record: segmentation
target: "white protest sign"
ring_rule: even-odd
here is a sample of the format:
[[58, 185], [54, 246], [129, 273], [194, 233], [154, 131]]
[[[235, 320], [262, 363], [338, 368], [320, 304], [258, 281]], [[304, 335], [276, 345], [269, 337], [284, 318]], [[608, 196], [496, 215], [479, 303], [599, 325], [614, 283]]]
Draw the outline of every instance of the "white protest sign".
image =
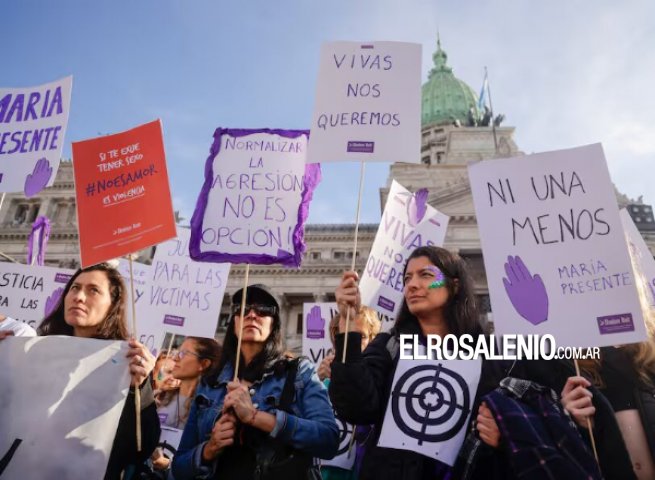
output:
[[321, 465], [341, 468], [346, 470], [350, 470], [354, 467], [357, 446], [352, 443], [352, 436], [354, 433], [354, 426], [345, 422], [338, 418], [335, 411], [335, 418], [339, 432], [339, 444], [337, 454], [331, 459], [321, 460]]
[[308, 358], [318, 367], [324, 358], [334, 351], [329, 331], [329, 326], [332, 319], [338, 315], [338, 311], [336, 303], [303, 303], [303, 314], [305, 321], [302, 340], [302, 355]]
[[72, 75], [54, 82], [35, 87], [13, 88], [0, 88], [0, 192], [24, 192], [26, 197], [32, 197], [46, 187], [54, 183], [62, 152], [69, 113], [72, 83]]
[[449, 217], [427, 204], [428, 192], [424, 188], [413, 194], [394, 180], [391, 186], [383, 215], [360, 282], [362, 303], [384, 314], [394, 317], [399, 313], [403, 298], [403, 270], [408, 257], [416, 248], [427, 245], [443, 245], [448, 224]]
[[421, 75], [421, 45], [401, 42], [345, 42], [341, 41], [322, 44], [308, 157], [308, 162], [351, 161], [380, 161], [418, 163], [420, 159]]
[[497, 334], [553, 334], [559, 346], [590, 347], [632, 343], [645, 340], [646, 334], [614, 191], [601, 146], [596, 144], [572, 149], [513, 158], [488, 160], [469, 166], [469, 174], [483, 250], [484, 261]]
[[[133, 262], [137, 316], [137, 331], [139, 340], [155, 353], [160, 349], [167, 331], [176, 335], [214, 338], [230, 268], [230, 264], [205, 264], [192, 261], [188, 255], [189, 230], [178, 228], [178, 237], [158, 245], [151, 266]], [[129, 290], [129, 261], [121, 259], [120, 269]], [[128, 310], [131, 323], [131, 306]]]
[[648, 305], [655, 308], [655, 260], [653, 256], [627, 210], [621, 208], [620, 215], [625, 235], [629, 250], [635, 264], [636, 273], [641, 277], [645, 285], [644, 292], [646, 296]]
[[161, 431], [159, 443], [162, 444], [168, 445], [176, 450], [178, 448], [183, 432], [183, 430], [178, 429], [163, 425], [160, 425]]
[[226, 263], [277, 264], [299, 267], [305, 247], [304, 236], [304, 223], [307, 217], [314, 188], [320, 180], [320, 165], [305, 164], [308, 132], [297, 130], [243, 130], [218, 128], [214, 134], [215, 140], [205, 166], [205, 179], [191, 222], [190, 256], [197, 261]]
[[36, 329], [46, 315], [56, 308], [60, 299], [66, 284], [73, 274], [74, 270], [41, 266], [34, 266], [5, 262], [0, 262], [0, 313], [7, 316], [24, 322]]
[[78, 338], [63, 336], [7, 338], [0, 343], [0, 407], [0, 423], [2, 430], [0, 437], [0, 477], [10, 479], [100, 479], [104, 476], [121, 413], [126, 400], [130, 379], [126, 356], [128, 345], [124, 342]]
[[465, 437], [481, 373], [481, 360], [451, 360], [437, 361], [399, 360], [394, 376], [393, 385], [383, 423], [378, 446], [414, 451], [452, 466], [454, 463]]

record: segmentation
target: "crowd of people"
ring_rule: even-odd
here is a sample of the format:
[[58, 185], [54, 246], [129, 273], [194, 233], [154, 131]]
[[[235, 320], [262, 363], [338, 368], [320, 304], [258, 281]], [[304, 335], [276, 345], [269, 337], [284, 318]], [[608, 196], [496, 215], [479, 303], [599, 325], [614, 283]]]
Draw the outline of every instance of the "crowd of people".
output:
[[[317, 366], [284, 350], [279, 304], [275, 296], [265, 285], [250, 285], [245, 292], [245, 307], [241, 316], [243, 289], [232, 296], [232, 312], [222, 346], [213, 339], [187, 337], [181, 344], [155, 358], [145, 346], [129, 337], [126, 319], [126, 288], [117, 270], [106, 263], [78, 270], [68, 282], [58, 306], [42, 321], [36, 333], [129, 341], [128, 358], [132, 386], [120, 418], [106, 472], [105, 479], [155, 478], [186, 479], [445, 479], [655, 479], [655, 329], [648, 316], [649, 340], [641, 344], [604, 348], [599, 361], [581, 362], [582, 374], [577, 374], [572, 362], [556, 360], [526, 361], [482, 360], [482, 371], [463, 445], [453, 467], [412, 450], [380, 447], [378, 443], [400, 358], [399, 337], [403, 334], [415, 334], [424, 344], [428, 335], [471, 335], [474, 339], [488, 334], [480, 320], [467, 264], [461, 257], [437, 246], [419, 247], [408, 258], [403, 275], [403, 303], [392, 330], [382, 333], [376, 313], [361, 304], [357, 272], [345, 272], [335, 293], [339, 313], [328, 326], [335, 351]], [[355, 462], [350, 470], [321, 465], [337, 453], [340, 434], [335, 417], [354, 426]], [[183, 429], [181, 440], [172, 458], [158, 447], [162, 427]], [[0, 315], [0, 337], [35, 334], [9, 318]], [[142, 446], [138, 451], [135, 436], [137, 417], [133, 394], [140, 390]]]

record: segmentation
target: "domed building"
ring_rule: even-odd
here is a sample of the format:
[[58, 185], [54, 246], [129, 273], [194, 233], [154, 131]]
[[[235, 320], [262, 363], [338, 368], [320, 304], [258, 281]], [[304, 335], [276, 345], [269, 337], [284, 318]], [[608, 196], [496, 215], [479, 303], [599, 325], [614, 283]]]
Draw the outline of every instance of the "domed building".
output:
[[[394, 179], [413, 192], [423, 187], [429, 190], [429, 203], [451, 217], [444, 247], [464, 256], [472, 268], [476, 294], [485, 318], [490, 319], [490, 307], [479, 236], [467, 171], [467, 164], [484, 159], [522, 155], [513, 139], [514, 127], [502, 126], [502, 114], [493, 118], [488, 108], [478, 109], [478, 96], [468, 84], [456, 76], [438, 39], [433, 57], [434, 64], [422, 89], [421, 163], [417, 164], [397, 163], [391, 165], [387, 184], [380, 189], [380, 212], [384, 207], [391, 183]], [[251, 265], [250, 278], [270, 286], [281, 300], [281, 315], [288, 349], [299, 353], [304, 325], [303, 304], [307, 302], [328, 302], [334, 300], [334, 292], [343, 271], [351, 267], [354, 224], [318, 225], [306, 225], [307, 250], [301, 269], [288, 269], [276, 266]], [[64, 160], [60, 165], [54, 186], [46, 189], [37, 197], [27, 199], [21, 194], [7, 194], [0, 216], [0, 260], [25, 260], [27, 239], [32, 222], [40, 215], [47, 215], [53, 224], [46, 259], [47, 264], [75, 268], [79, 260], [72, 163]], [[651, 207], [617, 193], [617, 201], [621, 207], [627, 207], [651, 249], [655, 251], [655, 223]], [[356, 268], [362, 271], [379, 225], [365, 223], [359, 229]], [[229, 296], [242, 286], [245, 269], [243, 265], [234, 265], [231, 270], [218, 332], [222, 335], [228, 316]], [[145, 259], [153, 253], [147, 250], [141, 254]]]

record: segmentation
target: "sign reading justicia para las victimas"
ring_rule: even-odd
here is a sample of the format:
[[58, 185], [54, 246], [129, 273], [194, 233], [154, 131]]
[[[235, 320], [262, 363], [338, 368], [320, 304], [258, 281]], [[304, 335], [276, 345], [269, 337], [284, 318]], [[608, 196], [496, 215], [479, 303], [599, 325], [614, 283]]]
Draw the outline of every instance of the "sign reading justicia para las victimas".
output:
[[[178, 237], [158, 245], [151, 266], [133, 262], [133, 269], [139, 340], [152, 351], [159, 349], [167, 332], [183, 336], [192, 336], [214, 338], [229, 273], [230, 264], [199, 263], [191, 260], [188, 255], [189, 229], [178, 228]], [[129, 263], [122, 258], [120, 272], [129, 283]], [[131, 324], [131, 310], [127, 313]]]
[[247, 129], [219, 129], [214, 132], [214, 141], [205, 168], [205, 180], [191, 222], [190, 257], [196, 261], [226, 263], [278, 264], [299, 268], [305, 247], [304, 226], [313, 192], [321, 177], [319, 164], [306, 164], [308, 132], [299, 130]]
[[32, 327], [37, 328], [45, 316], [54, 310], [60, 301], [65, 286], [73, 274], [74, 270], [41, 266], [31, 266], [7, 262], [0, 262], [0, 313], [26, 323]]
[[79, 233], [81, 263], [83, 267], [134, 252], [174, 237], [176, 233], [163, 142], [161, 122], [157, 120], [124, 132], [79, 142], [72, 143]]
[[600, 143], [589, 146], [506, 159], [492, 159], [469, 166], [469, 174], [483, 250], [483, 255], [496, 329], [501, 334], [553, 334], [560, 346], [604, 346], [639, 342], [646, 339], [643, 317], [612, 183]]
[[449, 217], [440, 212], [427, 203], [428, 197], [428, 189], [422, 189], [414, 193], [410, 192], [394, 180], [391, 186], [380, 224], [368, 259], [360, 281], [362, 303], [383, 314], [394, 317], [398, 315], [403, 299], [403, 272], [408, 256], [418, 247], [429, 245], [441, 246], [445, 238]]
[[53, 185], [60, 161], [68, 121], [72, 82], [72, 76], [37, 87], [13, 88], [0, 88], [0, 192], [23, 192], [28, 197], [34, 196], [44, 188]]
[[421, 58], [421, 44], [397, 42], [348, 42], [341, 41], [322, 44], [308, 157], [308, 162], [349, 161], [383, 161], [417, 163], [420, 158]]

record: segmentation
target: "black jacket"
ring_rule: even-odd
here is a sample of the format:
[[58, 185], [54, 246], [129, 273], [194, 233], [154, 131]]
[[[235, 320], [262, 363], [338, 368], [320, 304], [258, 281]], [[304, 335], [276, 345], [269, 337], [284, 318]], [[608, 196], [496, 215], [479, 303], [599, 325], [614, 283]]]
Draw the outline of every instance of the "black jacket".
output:
[[122, 411], [105, 475], [105, 480], [120, 480], [122, 472], [127, 466], [141, 464], [149, 458], [158, 443], [161, 430], [150, 379], [149, 377], [140, 388], [141, 398], [141, 429], [142, 447], [141, 451], [137, 453], [136, 436], [136, 413], [134, 392], [131, 387]]
[[[410, 334], [420, 334], [420, 328], [409, 326], [402, 332], [381, 333], [369, 344], [365, 351], [361, 353], [361, 334], [354, 332], [349, 332], [346, 363], [341, 362], [343, 348], [344, 334], [337, 335], [335, 341], [335, 358], [331, 367], [330, 397], [340, 418], [350, 423], [362, 425], [374, 424], [378, 437], [381, 429], [392, 386], [395, 368], [399, 355], [393, 358], [387, 347], [391, 335]], [[363, 480], [372, 479], [414, 480], [440, 478], [440, 472], [445, 473], [449, 469], [435, 460], [412, 451], [386, 448], [374, 446], [367, 449], [363, 459], [359, 478]], [[503, 372], [496, 371], [499, 366], [499, 362], [484, 362], [479, 387], [471, 417], [476, 418], [479, 398], [497, 386]]]

